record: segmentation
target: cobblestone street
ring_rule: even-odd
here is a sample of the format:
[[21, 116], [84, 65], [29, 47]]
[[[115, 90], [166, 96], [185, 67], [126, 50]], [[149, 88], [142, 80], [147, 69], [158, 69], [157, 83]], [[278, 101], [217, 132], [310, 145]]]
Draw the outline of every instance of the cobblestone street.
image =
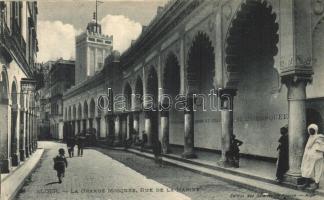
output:
[[52, 142], [40, 142], [39, 146], [45, 148], [45, 152], [36, 170], [28, 179], [16, 198], [21, 200], [32, 199], [112, 199], [116, 200], [129, 199], [197, 199], [271, 199], [267, 197], [262, 197], [258, 193], [237, 187], [225, 182], [191, 172], [180, 168], [171, 166], [159, 167], [152, 160], [122, 151], [102, 149], [86, 149], [83, 157], [68, 158], [69, 165], [66, 172], [66, 176], [62, 184], [58, 184], [55, 171], [53, 169], [53, 162], [52, 158], [56, 155], [58, 148], [66, 145]]

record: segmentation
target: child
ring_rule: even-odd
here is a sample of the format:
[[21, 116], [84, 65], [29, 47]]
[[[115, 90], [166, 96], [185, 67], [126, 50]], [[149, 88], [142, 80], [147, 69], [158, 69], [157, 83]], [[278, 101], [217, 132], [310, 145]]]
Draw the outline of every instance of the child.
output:
[[162, 157], [161, 152], [162, 154], [162, 148], [161, 143], [158, 138], [155, 138], [153, 141], [153, 151], [155, 159], [155, 163], [159, 164], [160, 168], [161, 167], [163, 163], [162, 164], [163, 160], [162, 162]]
[[289, 168], [288, 155], [289, 151], [288, 146], [289, 141], [288, 140], [288, 125], [285, 126], [280, 129], [281, 136], [278, 142], [279, 142], [279, 145], [277, 149], [278, 153], [277, 166], [277, 170], [276, 174], [277, 180], [280, 184], [283, 181], [284, 175], [288, 170]]
[[234, 167], [238, 168], [239, 166], [239, 145], [240, 147], [243, 143], [243, 142], [237, 139], [236, 140], [236, 135], [233, 134], [231, 140], [231, 147], [232, 155], [233, 163]]
[[53, 157], [54, 163], [54, 168], [57, 172], [57, 176], [60, 184], [61, 182], [62, 184], [62, 178], [64, 177], [65, 169], [68, 165], [67, 161], [64, 155], [65, 153], [64, 149], [62, 148], [60, 148], [59, 151], [59, 155], [57, 155], [54, 159]]

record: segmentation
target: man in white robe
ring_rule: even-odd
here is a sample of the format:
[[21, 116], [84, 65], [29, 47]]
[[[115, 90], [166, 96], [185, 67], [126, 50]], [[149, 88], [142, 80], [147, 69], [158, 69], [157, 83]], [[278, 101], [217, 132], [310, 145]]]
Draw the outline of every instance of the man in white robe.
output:
[[312, 179], [315, 181], [315, 186], [311, 189], [318, 189], [319, 185], [319, 183], [322, 173], [324, 163], [324, 159], [323, 155], [324, 151], [324, 135], [320, 134], [318, 134], [318, 127], [316, 124], [312, 124], [308, 126], [309, 139], [308, 140], [305, 148], [301, 166], [302, 178], [303, 176], [306, 180], [304, 187], [305, 188], [309, 186]]

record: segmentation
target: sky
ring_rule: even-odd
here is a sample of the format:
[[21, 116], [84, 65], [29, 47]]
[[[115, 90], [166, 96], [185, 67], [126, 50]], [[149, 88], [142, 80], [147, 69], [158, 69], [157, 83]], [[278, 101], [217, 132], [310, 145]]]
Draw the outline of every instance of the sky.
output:
[[[86, 30], [87, 23], [92, 20], [95, 9], [95, 1], [77, 0], [54, 1], [38, 0], [38, 26], [37, 30], [39, 47], [39, 51], [37, 57], [37, 62], [45, 62], [49, 60], [55, 60], [62, 57], [64, 59], [75, 59], [75, 36]], [[102, 26], [102, 33], [106, 35], [113, 35], [114, 39], [114, 49], [123, 52], [130, 46], [131, 41], [138, 37], [142, 30], [142, 25], [147, 25], [153, 19], [156, 14], [157, 7], [165, 5], [168, 0], [101, 0], [102, 2], [98, 7], [98, 22], [100, 22]]]

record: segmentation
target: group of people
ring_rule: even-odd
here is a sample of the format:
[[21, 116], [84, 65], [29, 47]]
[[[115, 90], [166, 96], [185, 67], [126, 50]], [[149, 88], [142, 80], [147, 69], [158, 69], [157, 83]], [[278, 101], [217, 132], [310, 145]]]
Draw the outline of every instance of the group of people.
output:
[[86, 137], [78, 133], [78, 135], [70, 137], [68, 137], [66, 142], [69, 155], [70, 158], [74, 156], [74, 149], [75, 145], [77, 145], [78, 151], [78, 156], [83, 156], [83, 151]]
[[[315, 190], [319, 188], [319, 184], [323, 169], [324, 161], [324, 135], [319, 133], [318, 132], [318, 125], [314, 124], [310, 124], [307, 129], [308, 135], [309, 135], [308, 140], [305, 147], [302, 161], [301, 166], [301, 170], [302, 176], [305, 180], [305, 182], [301, 188], [304, 189], [310, 187], [312, 182], [314, 182], [311, 189]], [[277, 149], [278, 150], [277, 169], [276, 175], [279, 182], [282, 182], [284, 178], [284, 174], [289, 170], [289, 154], [288, 125], [280, 129], [281, 136], [279, 140], [279, 145]]]
[[[58, 155], [54, 158], [53, 157], [54, 163], [54, 170], [56, 170], [59, 183], [62, 183], [62, 180], [65, 174], [65, 168], [67, 168], [68, 164], [67, 160], [65, 156], [65, 150], [62, 148], [61, 147], [58, 151]], [[74, 149], [75, 145], [77, 145], [78, 151], [78, 156], [83, 156], [83, 150], [86, 138], [80, 134], [79, 134], [74, 137], [68, 137], [66, 141], [69, 156], [71, 159], [74, 155]]]

